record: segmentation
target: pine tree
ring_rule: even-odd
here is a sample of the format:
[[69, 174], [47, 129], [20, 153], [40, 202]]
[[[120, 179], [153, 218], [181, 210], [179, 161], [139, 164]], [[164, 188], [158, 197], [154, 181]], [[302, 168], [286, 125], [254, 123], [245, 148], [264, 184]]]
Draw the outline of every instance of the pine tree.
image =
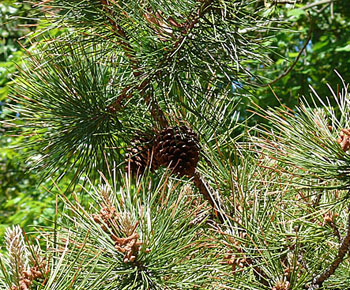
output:
[[239, 88], [252, 87], [269, 82], [250, 71], [252, 67], [262, 67], [272, 62], [270, 40], [276, 30], [284, 28], [284, 24], [273, 10], [254, 0], [170, 0], [127, 1], [105, 0], [48, 0], [32, 6], [44, 12], [41, 27], [32, 38], [32, 45], [16, 79], [12, 97], [16, 103], [12, 109], [20, 117], [6, 123], [23, 136], [29, 163], [42, 172], [42, 178], [51, 178], [60, 192], [57, 197], [62, 207], [58, 206], [53, 228], [39, 231], [40, 238], [35, 245], [20, 228], [14, 227], [6, 232], [6, 256], [0, 259], [3, 289], [253, 289], [338, 289], [347, 285], [350, 267], [344, 257], [349, 249], [348, 214], [342, 210], [346, 202], [349, 131], [346, 105], [349, 99], [345, 90], [337, 109], [343, 117], [339, 122], [336, 110], [317, 111], [306, 105], [299, 108], [295, 114], [286, 108], [258, 111], [273, 125], [250, 129], [239, 123], [235, 99], [247, 97]]

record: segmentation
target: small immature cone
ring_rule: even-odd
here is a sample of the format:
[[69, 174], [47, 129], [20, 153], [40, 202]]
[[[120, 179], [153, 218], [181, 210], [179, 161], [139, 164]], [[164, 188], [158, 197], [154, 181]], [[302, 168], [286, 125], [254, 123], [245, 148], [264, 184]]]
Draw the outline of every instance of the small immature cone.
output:
[[287, 281], [283, 279], [278, 281], [277, 281], [273, 288], [271, 289], [274, 290], [288, 290], [292, 289], [290, 287], [290, 283]]
[[6, 248], [8, 252], [9, 258], [10, 272], [12, 275], [12, 279], [18, 283], [21, 279], [22, 273], [26, 270], [27, 266], [27, 257], [28, 251], [24, 241], [23, 233], [21, 228], [17, 225], [7, 229], [5, 233], [5, 242]]
[[[115, 207], [111, 205], [107, 206], [103, 203], [99, 214], [94, 214], [92, 217], [95, 222], [100, 225], [105, 232], [110, 234], [112, 239], [114, 242], [114, 246], [117, 251], [124, 254], [123, 262], [126, 263], [133, 262], [137, 259], [142, 243], [139, 239], [139, 235], [135, 231], [138, 223], [133, 224], [128, 213], [121, 214], [117, 212]], [[128, 237], [125, 238], [119, 236], [123, 233]]]
[[329, 211], [330, 212], [325, 213], [323, 216], [323, 225], [327, 224], [334, 223], [337, 218], [339, 215], [338, 213], [334, 213]]
[[341, 147], [344, 152], [347, 152], [350, 148], [350, 129], [341, 129], [339, 136], [340, 134], [340, 136], [338, 140], [337, 141], [338, 145], [339, 143]]

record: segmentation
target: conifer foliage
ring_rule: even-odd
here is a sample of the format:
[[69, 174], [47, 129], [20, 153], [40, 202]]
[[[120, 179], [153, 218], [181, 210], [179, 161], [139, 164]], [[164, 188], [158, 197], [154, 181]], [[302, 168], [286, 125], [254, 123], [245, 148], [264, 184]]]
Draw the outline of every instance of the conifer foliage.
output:
[[246, 90], [269, 81], [250, 72], [252, 67], [264, 69], [272, 62], [273, 50], [270, 40], [276, 30], [285, 29], [285, 24], [272, 6], [253, 0], [153, 0], [131, 1], [103, 0], [50, 0], [33, 3], [33, 9], [40, 11], [39, 28], [30, 38], [27, 54], [12, 90], [12, 110], [15, 117], [2, 123], [22, 136], [28, 163], [42, 171], [42, 178], [51, 177], [57, 190], [57, 207], [52, 229], [38, 229], [35, 235], [28, 235], [18, 227], [8, 228], [4, 253], [0, 258], [0, 286], [7, 290], [62, 289], [275, 289], [344, 289], [349, 286], [350, 210], [348, 203], [349, 131], [348, 88], [344, 81], [342, 92], [332, 93], [332, 100], [326, 102], [313, 91], [312, 106], [306, 100], [294, 110], [285, 107], [266, 109], [257, 108], [256, 112], [266, 120], [266, 124], [249, 129], [239, 122], [234, 100], [245, 97]]

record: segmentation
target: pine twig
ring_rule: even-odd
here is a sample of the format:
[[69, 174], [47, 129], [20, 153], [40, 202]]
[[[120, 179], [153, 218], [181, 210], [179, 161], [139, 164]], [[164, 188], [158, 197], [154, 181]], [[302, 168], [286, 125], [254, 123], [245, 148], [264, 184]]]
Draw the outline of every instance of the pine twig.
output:
[[[133, 71], [134, 78], [138, 78], [142, 73], [139, 62], [134, 58], [132, 54], [133, 50], [129, 42], [129, 38], [126, 33], [124, 29], [109, 16], [108, 15], [108, 20], [112, 26], [114, 32], [120, 39], [119, 41], [125, 53], [131, 64]], [[151, 98], [148, 91], [146, 95], [147, 88], [148, 90], [152, 78], [148, 77], [136, 88], [144, 98], [147, 104], [151, 105], [152, 114], [153, 118], [159, 122], [163, 128], [164, 127], [168, 126], [168, 123], [163, 112], [155, 101], [151, 102]], [[107, 109], [112, 113], [120, 110], [122, 101], [125, 99], [128, 99], [132, 97], [132, 93], [129, 92], [132, 87], [130, 86], [123, 89], [121, 94], [117, 98]], [[105, 10], [109, 15], [113, 15], [113, 11], [109, 8], [110, 4], [108, 0], [100, 0]]]
[[341, 245], [339, 248], [337, 256], [331, 264], [324, 272], [313, 279], [313, 283], [306, 289], [311, 290], [319, 289], [323, 284], [330, 276], [334, 274], [334, 273], [341, 263], [348, 252], [350, 247], [350, 204], [349, 202], [348, 211], [348, 227], [346, 236], [345, 236]]
[[170, 52], [170, 56], [174, 55], [189, 34], [195, 26], [207, 11], [207, 10], [213, 2], [213, 0], [206, 0], [201, 6], [196, 13], [192, 13], [193, 16], [191, 17], [190, 18], [184, 26], [185, 28], [183, 32], [183, 36], [177, 40], [171, 53]]
[[[103, 6], [103, 10], [105, 10], [108, 15], [107, 16], [108, 20], [110, 23], [112, 27], [115, 34], [119, 37], [119, 41], [121, 44], [126, 54], [126, 55], [130, 61], [135, 67], [132, 68], [136, 69], [137, 62], [132, 56], [132, 52], [133, 50], [129, 43], [129, 38], [123, 28], [110, 17], [113, 15], [113, 11], [109, 8], [110, 4], [108, 0], [100, 0], [100, 1]], [[138, 73], [134, 71], [134, 75]]]
[[341, 241], [341, 236], [337, 226], [336, 226], [334, 222], [330, 222], [329, 224], [332, 229], [333, 229], [333, 233], [335, 237], [337, 237], [338, 240]]
[[255, 263], [250, 257], [248, 260], [247, 258], [248, 263], [251, 263], [253, 266], [253, 272], [255, 277], [259, 282], [265, 286], [269, 286], [268, 277], [266, 273], [258, 266]]
[[213, 194], [210, 190], [208, 186], [204, 181], [199, 172], [195, 171], [193, 178], [195, 186], [197, 187], [199, 191], [203, 196], [210, 204], [214, 210], [221, 223], [224, 223], [225, 219], [225, 217], [222, 213], [218, 207], [219, 203], [218, 202], [215, 198]]
[[[213, 0], [206, 0], [200, 7], [196, 12], [192, 13], [190, 18], [186, 23], [182, 25], [184, 29], [182, 33], [182, 36], [177, 39], [172, 50], [170, 50], [164, 59], [163, 63], [169, 62], [180, 48], [182, 43], [183, 43], [188, 35], [203, 16], [207, 11], [211, 4], [212, 4]], [[142, 82], [137, 88], [140, 93], [145, 99], [147, 103], [151, 105], [153, 118], [159, 122], [162, 127], [167, 127], [168, 123], [163, 112], [155, 101], [151, 101], [150, 98], [149, 92], [146, 94], [147, 89], [150, 89], [150, 84], [153, 79], [160, 76], [158, 72], [145, 78]], [[121, 106], [122, 101], [131, 97], [133, 93], [128, 93], [132, 86], [124, 88], [122, 92], [116, 100], [108, 107], [109, 111], [113, 112], [119, 110]], [[133, 73], [135, 77], [139, 77], [142, 73], [138, 68], [139, 66], [136, 60], [132, 56], [131, 52], [132, 48], [130, 46], [126, 41], [122, 41], [123, 47], [126, 51], [127, 56], [133, 65], [134, 71]], [[127, 37], [125, 32], [120, 25], [116, 24], [114, 20], [109, 17], [108, 19], [112, 26], [116, 34], [123, 39]], [[101, 0], [102, 5], [110, 5], [109, 2], [105, 0]], [[113, 13], [107, 7], [109, 13]]]

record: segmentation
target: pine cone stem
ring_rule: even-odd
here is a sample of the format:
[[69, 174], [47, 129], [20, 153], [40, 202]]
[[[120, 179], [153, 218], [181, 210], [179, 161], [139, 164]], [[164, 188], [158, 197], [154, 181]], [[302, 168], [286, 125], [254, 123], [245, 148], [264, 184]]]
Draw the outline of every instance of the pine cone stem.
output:
[[201, 176], [199, 172], [196, 171], [193, 176], [194, 178], [194, 183], [195, 185], [203, 196], [210, 204], [214, 210], [216, 215], [223, 224], [225, 220], [225, 218], [221, 211], [219, 209], [218, 211], [218, 206], [219, 202], [215, 199], [214, 194], [210, 192], [209, 187], [205, 182]]

